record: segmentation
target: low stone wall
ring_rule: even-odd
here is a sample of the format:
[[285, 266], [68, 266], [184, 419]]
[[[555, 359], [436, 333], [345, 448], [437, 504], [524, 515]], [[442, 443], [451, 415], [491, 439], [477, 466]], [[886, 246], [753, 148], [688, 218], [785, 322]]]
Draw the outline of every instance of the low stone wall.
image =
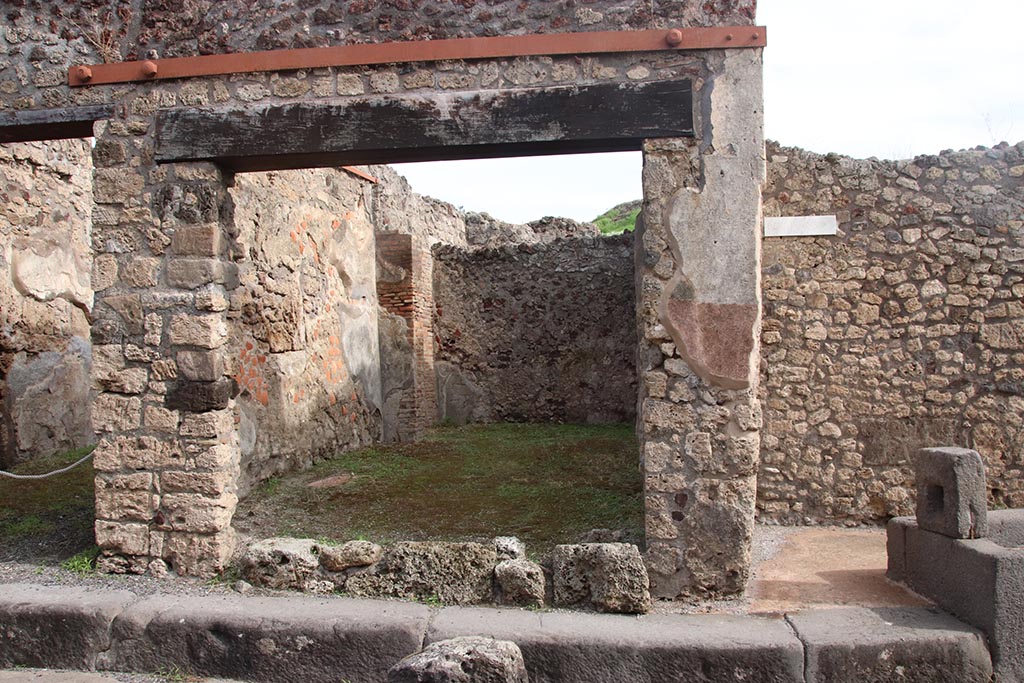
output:
[[242, 576], [254, 585], [274, 589], [292, 589], [325, 594], [340, 592], [356, 598], [386, 598], [441, 602], [447, 604], [496, 604], [540, 608], [546, 604], [615, 613], [647, 613], [651, 607], [648, 576], [638, 546], [625, 543], [594, 543], [557, 545], [542, 565], [526, 559], [526, 546], [514, 536], [495, 537], [491, 543], [463, 542], [400, 542], [386, 548], [362, 539], [339, 544], [299, 538], [272, 538], [249, 543], [238, 564]]
[[840, 229], [835, 237], [765, 238], [763, 249], [762, 397], [765, 423], [758, 482], [758, 508], [761, 519], [786, 522], [879, 520], [913, 512], [913, 455], [921, 446], [956, 445], [977, 449], [986, 460], [990, 504], [1024, 508], [1024, 143], [924, 156], [908, 161], [856, 160], [769, 145], [765, 216], [836, 214]]
[[[341, 170], [315, 169], [238, 175], [231, 190], [237, 234], [236, 253], [240, 286], [232, 292], [230, 304], [233, 373], [241, 394], [237, 402], [240, 416], [242, 467], [239, 488], [243, 495], [253, 484], [276, 473], [305, 467], [318, 457], [367, 445], [380, 438], [381, 385], [378, 333], [375, 252], [370, 182]], [[211, 296], [224, 297], [224, 290], [218, 285], [210, 285]]]
[[508, 245], [544, 243], [566, 238], [601, 235], [599, 229], [593, 223], [581, 223], [572, 219], [553, 217], [545, 217], [526, 224], [512, 224], [494, 218], [486, 213], [469, 212], [465, 216], [465, 225], [466, 241], [471, 248], [495, 248]]
[[93, 194], [91, 149], [87, 140], [66, 140], [43, 143], [0, 144], [0, 466], [88, 445], [94, 440], [89, 418], [89, 376], [91, 361], [88, 314], [94, 299], [89, 275], [92, 268], [91, 223]]
[[618, 237], [562, 239], [547, 243], [470, 251], [453, 248], [434, 248], [434, 278], [436, 353], [439, 420], [459, 423], [489, 421], [521, 421], [593, 423], [633, 421], [636, 407], [635, 316], [632, 235]]

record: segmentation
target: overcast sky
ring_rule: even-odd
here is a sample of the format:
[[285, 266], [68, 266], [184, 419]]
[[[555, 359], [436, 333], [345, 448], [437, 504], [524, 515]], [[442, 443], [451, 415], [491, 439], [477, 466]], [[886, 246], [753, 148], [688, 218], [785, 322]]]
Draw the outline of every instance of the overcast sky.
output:
[[[765, 51], [765, 125], [767, 138], [818, 152], [836, 152], [858, 157], [903, 158], [952, 149], [1024, 140], [1024, 36], [1024, 0], [758, 0], [758, 23], [768, 27], [768, 46]], [[414, 189], [470, 210], [486, 211], [506, 221], [524, 222], [551, 214], [589, 221], [617, 203], [641, 197], [639, 152], [398, 165], [397, 170], [408, 178]]]

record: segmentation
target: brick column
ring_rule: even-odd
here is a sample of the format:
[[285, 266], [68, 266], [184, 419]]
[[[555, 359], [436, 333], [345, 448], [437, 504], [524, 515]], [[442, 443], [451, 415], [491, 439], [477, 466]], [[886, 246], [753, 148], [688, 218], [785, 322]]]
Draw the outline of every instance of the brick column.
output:
[[761, 111], [761, 63], [760, 50], [708, 53], [713, 74], [704, 86], [709, 93], [698, 118], [702, 139], [648, 141], [645, 147], [643, 225], [637, 237], [641, 399], [639, 419], [645, 489], [647, 559], [655, 596], [709, 596], [743, 591], [749, 572], [761, 420], [756, 393], [760, 307], [760, 193], [765, 174]]
[[104, 571], [209, 576], [223, 569], [235, 545], [230, 521], [237, 502], [236, 485], [239, 469], [239, 446], [234, 407], [235, 385], [226, 359], [228, 291], [237, 286], [236, 267], [228, 254], [230, 217], [226, 187], [231, 180], [210, 164], [151, 165], [146, 125], [140, 116], [99, 125], [95, 150], [94, 273], [96, 300], [92, 330], [94, 347], [93, 386], [98, 392], [93, 405], [93, 425], [99, 440], [94, 460], [96, 472], [96, 539], [103, 553], [99, 565]]
[[[394, 430], [400, 440], [411, 440], [421, 436], [426, 429], [435, 424], [437, 413], [434, 361], [433, 288], [433, 259], [429, 246], [413, 235], [401, 233], [378, 232], [376, 236], [378, 261], [386, 264], [387, 275], [378, 274], [377, 287], [378, 301], [385, 310], [404, 319], [407, 326], [408, 343], [412, 354], [411, 382], [403, 389], [396, 415], [384, 418], [397, 420]], [[386, 374], [390, 369], [386, 367], [381, 370]]]
[[434, 341], [433, 256], [429, 245], [422, 240], [414, 237], [412, 245], [412, 286], [415, 295], [412, 322], [412, 341], [416, 380], [415, 393], [417, 435], [437, 423], [436, 374], [434, 364]]

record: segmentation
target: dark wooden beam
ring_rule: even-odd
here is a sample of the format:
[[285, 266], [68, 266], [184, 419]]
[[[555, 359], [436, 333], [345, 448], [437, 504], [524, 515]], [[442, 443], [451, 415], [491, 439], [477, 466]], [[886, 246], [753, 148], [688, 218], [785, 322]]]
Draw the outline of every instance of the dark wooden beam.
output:
[[362, 97], [344, 101], [314, 102], [229, 109], [172, 109], [157, 113], [156, 159], [161, 162], [211, 160], [238, 171], [473, 158], [629, 150], [638, 149], [646, 138], [693, 136], [692, 95], [690, 80], [636, 84], [610, 84], [444, 94]]
[[114, 105], [104, 104], [63, 108], [6, 112], [0, 112], [0, 143], [18, 142], [91, 137], [93, 133], [93, 123], [98, 120], [109, 118], [113, 115]]

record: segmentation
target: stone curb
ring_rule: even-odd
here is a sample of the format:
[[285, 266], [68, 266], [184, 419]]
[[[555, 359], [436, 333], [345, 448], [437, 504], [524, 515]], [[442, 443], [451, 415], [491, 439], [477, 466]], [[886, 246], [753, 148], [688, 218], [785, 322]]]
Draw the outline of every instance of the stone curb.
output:
[[988, 682], [992, 668], [982, 634], [943, 613], [923, 608], [879, 609], [852, 608], [806, 612], [782, 618], [718, 615], [651, 615], [639, 617], [582, 613], [451, 607], [438, 610], [414, 603], [322, 597], [160, 596], [140, 599], [128, 592], [6, 584], [0, 592], [0, 668], [23, 665], [102, 670], [150, 671], [175, 667], [195, 674], [257, 681], [321, 683], [385, 681], [388, 668], [428, 643], [468, 634], [512, 640], [521, 647], [532, 683], [704, 680], [710, 682], [757, 681], [761, 683], [836, 683], [869, 680]]

